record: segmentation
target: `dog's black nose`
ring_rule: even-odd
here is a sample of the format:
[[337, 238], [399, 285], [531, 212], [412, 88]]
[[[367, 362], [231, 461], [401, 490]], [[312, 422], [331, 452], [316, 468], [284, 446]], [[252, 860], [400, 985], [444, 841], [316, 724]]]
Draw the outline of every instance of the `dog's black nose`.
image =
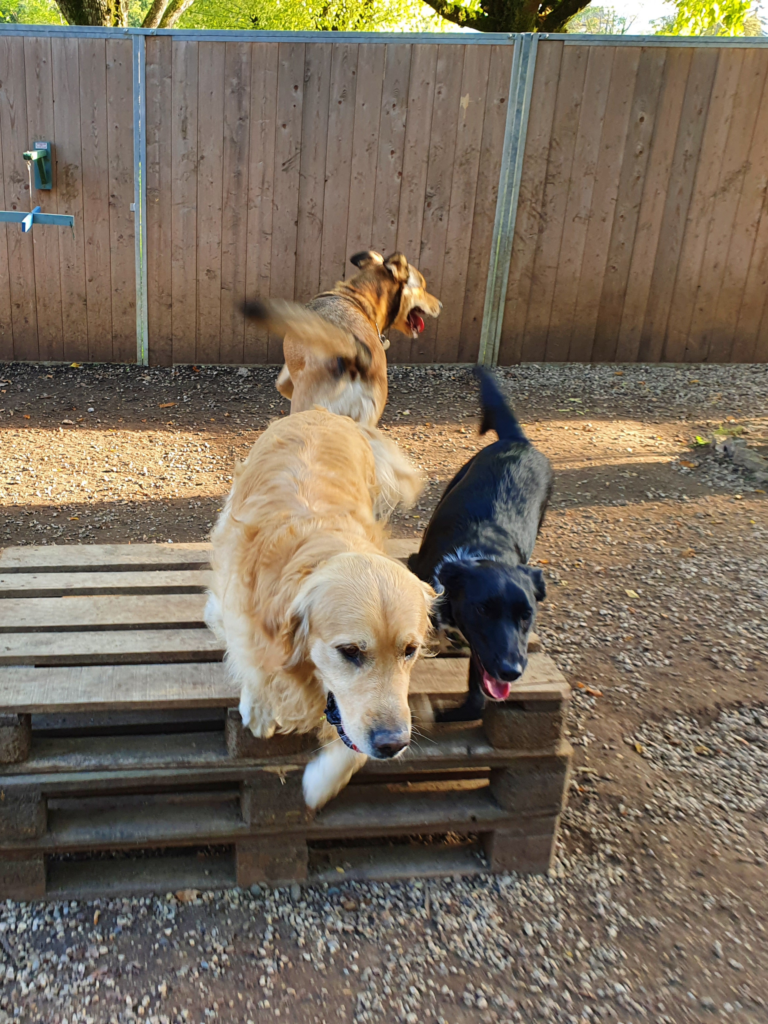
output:
[[520, 660], [510, 661], [505, 660], [500, 664], [499, 679], [505, 682], [511, 682], [515, 681], [521, 677], [525, 669], [525, 665]]
[[371, 748], [377, 758], [391, 758], [395, 756], [408, 746], [410, 739], [409, 732], [383, 729], [372, 729], [370, 735]]

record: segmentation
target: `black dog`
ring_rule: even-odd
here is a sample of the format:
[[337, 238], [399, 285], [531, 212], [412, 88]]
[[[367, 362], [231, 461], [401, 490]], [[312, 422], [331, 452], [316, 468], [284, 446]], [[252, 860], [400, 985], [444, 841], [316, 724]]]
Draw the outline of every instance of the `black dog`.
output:
[[442, 595], [436, 604], [435, 625], [440, 635], [470, 651], [469, 694], [463, 706], [437, 714], [438, 721], [467, 721], [480, 717], [487, 696], [498, 701], [508, 698], [511, 683], [521, 676], [527, 665], [527, 641], [535, 619], [537, 603], [546, 596], [543, 572], [528, 565], [551, 493], [553, 473], [548, 459], [531, 445], [490, 374], [477, 370], [481, 386], [482, 416], [480, 434], [494, 429], [500, 439], [478, 453], [456, 475], [446, 489], [430, 520], [419, 551], [409, 559], [409, 567], [423, 580], [430, 582]]

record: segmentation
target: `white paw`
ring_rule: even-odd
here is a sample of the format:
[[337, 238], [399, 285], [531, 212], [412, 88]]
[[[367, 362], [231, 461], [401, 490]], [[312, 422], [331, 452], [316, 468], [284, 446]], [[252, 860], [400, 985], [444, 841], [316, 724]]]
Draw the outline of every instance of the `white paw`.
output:
[[307, 764], [303, 776], [303, 791], [306, 804], [310, 809], [318, 809], [328, 802], [335, 794], [328, 784], [327, 769], [323, 762], [322, 755], [315, 760]]
[[306, 766], [303, 777], [303, 791], [306, 803], [309, 808], [317, 810], [323, 806], [346, 786], [350, 778], [366, 762], [366, 756], [352, 751], [338, 739], [323, 747], [317, 758]]
[[242, 687], [239, 711], [243, 726], [249, 728], [254, 737], [267, 739], [274, 735], [277, 723], [271, 713], [254, 699], [253, 695], [248, 687]]
[[204, 620], [206, 624], [217, 636], [221, 636], [223, 632], [223, 624], [220, 601], [212, 592], [209, 592], [204, 612]]

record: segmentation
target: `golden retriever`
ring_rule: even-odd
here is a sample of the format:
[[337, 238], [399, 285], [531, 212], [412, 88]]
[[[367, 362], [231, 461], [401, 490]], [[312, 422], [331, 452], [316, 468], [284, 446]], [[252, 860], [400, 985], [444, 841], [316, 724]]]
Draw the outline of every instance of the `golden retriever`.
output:
[[318, 809], [342, 789], [367, 757], [390, 758], [402, 752], [410, 742], [409, 682], [411, 669], [427, 637], [434, 590], [383, 552], [384, 524], [381, 518], [398, 503], [411, 504], [421, 491], [422, 479], [393, 443], [377, 431], [320, 408], [277, 421], [255, 442], [246, 461], [237, 467], [233, 486], [212, 535], [213, 580], [205, 619], [225, 645], [227, 666], [241, 685], [240, 717], [256, 736], [269, 737], [275, 732], [310, 732], [320, 727], [321, 753], [305, 770], [303, 785], [307, 806]]
[[306, 306], [280, 300], [246, 303], [245, 314], [263, 324], [272, 332], [284, 336], [284, 365], [277, 379], [277, 388], [284, 397], [290, 400], [292, 413], [308, 410], [318, 405], [369, 426], [375, 426], [381, 417], [387, 398], [387, 365], [385, 350], [389, 345], [382, 333], [392, 327], [415, 339], [424, 329], [424, 316], [437, 317], [442, 307], [438, 299], [427, 292], [424, 278], [399, 252], [385, 259], [378, 252], [366, 251], [350, 258], [360, 272], [347, 281], [339, 281], [333, 289], [317, 296]]

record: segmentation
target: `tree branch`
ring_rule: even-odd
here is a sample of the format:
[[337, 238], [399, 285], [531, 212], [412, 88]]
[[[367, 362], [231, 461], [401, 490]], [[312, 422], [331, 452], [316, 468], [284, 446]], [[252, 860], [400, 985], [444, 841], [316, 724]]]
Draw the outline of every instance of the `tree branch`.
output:
[[447, 0], [423, 0], [440, 16], [454, 24], [483, 31], [481, 26], [485, 24], [488, 31], [487, 23], [488, 19], [484, 14], [471, 12], [465, 7]]
[[163, 14], [158, 27], [164, 29], [173, 28], [181, 17], [192, 4], [195, 0], [170, 0]]
[[553, 5], [538, 21], [538, 31], [555, 33], [563, 31], [568, 21], [582, 10], [589, 6], [590, 0], [561, 0]]
[[159, 27], [161, 19], [169, 0], [153, 0], [153, 1], [142, 23], [142, 27], [150, 29]]

